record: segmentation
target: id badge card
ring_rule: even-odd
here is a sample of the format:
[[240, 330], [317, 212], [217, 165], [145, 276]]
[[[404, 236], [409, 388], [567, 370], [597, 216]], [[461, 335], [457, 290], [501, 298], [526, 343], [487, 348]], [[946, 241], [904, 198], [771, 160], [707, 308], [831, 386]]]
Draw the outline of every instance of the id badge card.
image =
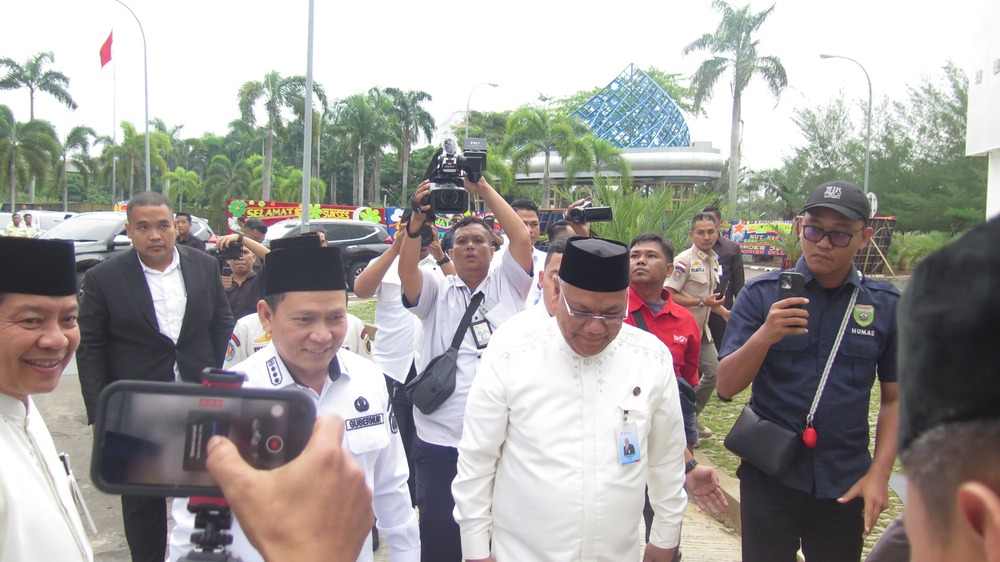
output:
[[640, 446], [635, 423], [627, 423], [616, 427], [615, 431], [618, 455], [622, 466], [636, 463], [640, 461]]
[[471, 325], [477, 349], [481, 350], [486, 348], [492, 335], [492, 329], [488, 321], [484, 319]]

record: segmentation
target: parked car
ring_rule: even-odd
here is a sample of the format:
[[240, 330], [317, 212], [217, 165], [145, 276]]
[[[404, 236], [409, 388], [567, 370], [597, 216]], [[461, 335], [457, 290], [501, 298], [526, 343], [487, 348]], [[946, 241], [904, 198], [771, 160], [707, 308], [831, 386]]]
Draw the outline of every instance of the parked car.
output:
[[[383, 225], [367, 221], [340, 219], [311, 219], [309, 225], [311, 230], [323, 230], [329, 245], [341, 248], [349, 290], [353, 290], [355, 278], [363, 271], [369, 262], [389, 249], [392, 239]], [[301, 219], [289, 219], [269, 225], [265, 238], [264, 245], [269, 247], [271, 240], [297, 235], [302, 232]]]
[[[75, 247], [78, 280], [82, 281], [84, 275], [87, 270], [121, 252], [130, 249], [132, 245], [125, 232], [125, 225], [127, 217], [125, 212], [89, 212], [78, 214], [57, 224], [38, 237], [44, 239], [54, 239], [73, 240]], [[192, 232], [206, 242], [207, 246], [214, 249], [215, 235], [204, 219], [195, 216]]]
[[[40, 234], [50, 229], [54, 226], [75, 215], [76, 213], [71, 212], [36, 210], [27, 210], [16, 213], [23, 217], [26, 214], [31, 214], [33, 219], [33, 225], [39, 229]], [[0, 231], [12, 222], [12, 213], [0, 213]]]

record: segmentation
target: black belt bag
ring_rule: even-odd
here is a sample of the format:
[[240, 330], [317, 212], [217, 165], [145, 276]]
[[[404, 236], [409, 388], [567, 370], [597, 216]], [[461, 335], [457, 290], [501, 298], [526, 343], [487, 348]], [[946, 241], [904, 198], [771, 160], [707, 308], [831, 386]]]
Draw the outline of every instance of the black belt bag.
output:
[[799, 434], [780, 425], [761, 418], [750, 406], [745, 406], [724, 441], [725, 447], [745, 461], [771, 476], [780, 477], [790, 466], [801, 442]]
[[484, 294], [480, 291], [472, 298], [453, 339], [452, 344], [444, 353], [432, 359], [424, 369], [411, 381], [405, 385], [404, 392], [411, 401], [423, 414], [428, 415], [437, 409], [453, 394], [456, 385], [458, 350], [471, 323], [472, 316], [484, 298]]

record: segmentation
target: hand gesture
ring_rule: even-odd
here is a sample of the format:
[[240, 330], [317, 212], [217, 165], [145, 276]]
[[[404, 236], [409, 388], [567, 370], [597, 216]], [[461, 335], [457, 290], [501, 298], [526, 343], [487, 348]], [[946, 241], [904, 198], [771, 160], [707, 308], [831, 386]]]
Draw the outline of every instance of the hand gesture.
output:
[[685, 486], [689, 495], [701, 509], [715, 516], [722, 514], [728, 507], [728, 503], [720, 487], [717, 472], [713, 467], [698, 465], [685, 476]]
[[777, 302], [772, 305], [769, 311], [765, 322], [757, 332], [769, 346], [780, 341], [785, 335], [798, 335], [807, 333], [808, 318], [809, 314], [803, 307], [809, 302], [805, 297], [792, 297]]

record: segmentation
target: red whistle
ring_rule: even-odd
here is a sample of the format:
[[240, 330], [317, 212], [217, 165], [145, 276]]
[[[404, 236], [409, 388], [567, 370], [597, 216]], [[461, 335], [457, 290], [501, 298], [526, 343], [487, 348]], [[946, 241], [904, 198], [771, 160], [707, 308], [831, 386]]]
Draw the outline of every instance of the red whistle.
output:
[[811, 426], [805, 427], [802, 437], [802, 439], [805, 445], [810, 449], [815, 448], [818, 439], [816, 430]]

